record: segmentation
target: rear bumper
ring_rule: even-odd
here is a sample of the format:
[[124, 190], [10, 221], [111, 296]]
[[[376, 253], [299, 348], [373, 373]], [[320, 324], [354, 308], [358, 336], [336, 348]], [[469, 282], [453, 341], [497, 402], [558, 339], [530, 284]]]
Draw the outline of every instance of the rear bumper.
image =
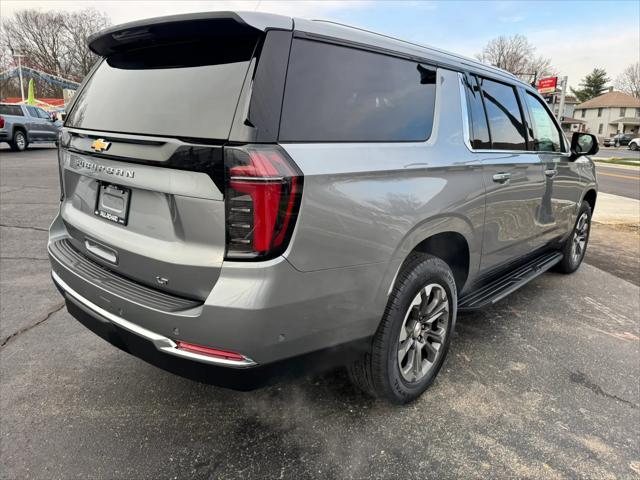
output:
[[67, 301], [71, 301], [82, 310], [91, 315], [95, 321], [110, 324], [137, 336], [152, 344], [159, 352], [190, 360], [213, 365], [235, 368], [245, 368], [257, 365], [254, 361], [247, 357], [242, 360], [236, 360], [209, 356], [178, 349], [176, 342], [167, 337], [142, 327], [108, 311], [90, 301], [71, 288], [56, 272], [52, 270], [52, 278], [57, 288], [63, 295]]
[[[65, 255], [55, 244], [70, 239], [60, 215], [51, 225], [49, 247], [53, 279], [66, 300], [70, 313], [92, 330], [115, 345], [158, 366], [190, 378], [194, 377], [188, 370], [227, 371], [223, 376], [247, 377], [248, 371], [261, 370], [267, 365], [277, 370], [280, 363], [290, 360], [284, 371], [297, 370], [305, 364], [299, 360], [302, 356], [321, 354], [323, 360], [311, 366], [323, 367], [348, 361], [350, 345], [357, 345], [375, 332], [386, 303], [386, 297], [377, 293], [386, 265], [377, 264], [312, 272], [298, 272], [284, 257], [261, 263], [225, 262], [214, 287], [205, 302], [184, 300], [156, 290], [149, 292], [149, 288], [121, 276], [82, 254], [82, 258]], [[240, 354], [247, 360], [236, 362], [180, 351], [175, 347], [178, 340]], [[217, 384], [221, 382], [211, 380], [211, 373], [196, 373], [196, 379]], [[139, 352], [127, 344], [140, 345], [146, 346]]]
[[172, 340], [136, 326], [122, 319], [116, 319], [100, 308], [94, 310], [92, 303], [80, 297], [53, 273], [52, 276], [54, 283], [65, 299], [68, 312], [81, 324], [114, 346], [148, 363], [171, 373], [199, 382], [242, 391], [248, 391], [314, 371], [323, 371], [343, 364], [354, 359], [369, 347], [371, 339], [366, 338], [266, 365], [231, 365], [178, 354], [172, 350]]

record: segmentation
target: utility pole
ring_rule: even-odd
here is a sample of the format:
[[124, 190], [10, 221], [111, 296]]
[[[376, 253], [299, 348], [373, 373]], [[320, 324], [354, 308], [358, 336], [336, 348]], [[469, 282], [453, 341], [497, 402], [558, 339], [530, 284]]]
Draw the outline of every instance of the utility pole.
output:
[[557, 118], [559, 122], [562, 122], [562, 118], [564, 115], [565, 98], [566, 94], [568, 80], [568, 76], [562, 76], [560, 82], [561, 80], [561, 89], [559, 109], [558, 111]]
[[23, 80], [22, 70], [21, 63], [21, 58], [25, 55], [19, 54], [14, 54], [13, 56], [14, 58], [18, 58], [18, 62], [19, 76], [21, 94], [22, 102], [23, 103], [25, 102], [25, 98]]

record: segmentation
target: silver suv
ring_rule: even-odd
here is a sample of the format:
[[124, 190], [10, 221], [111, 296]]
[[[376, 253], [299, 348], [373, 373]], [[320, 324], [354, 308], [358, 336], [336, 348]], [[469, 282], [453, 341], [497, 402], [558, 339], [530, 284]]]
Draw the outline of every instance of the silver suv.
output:
[[60, 212], [50, 228], [49, 249], [53, 278], [74, 317], [111, 343], [161, 368], [203, 381], [234, 388], [252, 388], [292, 371], [345, 363], [355, 383], [368, 392], [400, 404], [416, 398], [433, 382], [449, 348], [457, 313], [491, 305], [552, 267], [565, 273], [576, 271], [584, 257], [597, 190], [593, 163], [584, 156], [597, 152], [595, 136], [578, 133], [570, 146], [538, 92], [510, 74], [466, 58], [343, 25], [264, 14], [219, 12], [161, 18], [112, 27], [90, 38], [89, 47], [103, 58], [88, 76], [71, 106], [60, 139], [59, 160], [62, 189]]

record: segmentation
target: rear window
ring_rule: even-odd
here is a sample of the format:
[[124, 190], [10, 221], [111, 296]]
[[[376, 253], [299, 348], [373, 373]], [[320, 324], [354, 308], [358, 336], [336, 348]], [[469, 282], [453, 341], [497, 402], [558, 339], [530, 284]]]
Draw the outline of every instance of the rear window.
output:
[[0, 105], [0, 114], [3, 115], [24, 116], [23, 112], [20, 106], [14, 105]]
[[87, 129], [166, 136], [212, 139], [227, 139], [247, 69], [256, 43], [256, 38], [224, 38], [217, 44], [210, 42], [195, 42], [144, 48], [131, 52], [116, 54], [104, 59], [76, 100], [66, 122], [67, 126]]
[[436, 85], [436, 72], [433, 67], [402, 59], [361, 50], [312, 41], [296, 39], [293, 43], [287, 75], [279, 137], [281, 141], [330, 142], [349, 141], [424, 141], [430, 136], [433, 122]]

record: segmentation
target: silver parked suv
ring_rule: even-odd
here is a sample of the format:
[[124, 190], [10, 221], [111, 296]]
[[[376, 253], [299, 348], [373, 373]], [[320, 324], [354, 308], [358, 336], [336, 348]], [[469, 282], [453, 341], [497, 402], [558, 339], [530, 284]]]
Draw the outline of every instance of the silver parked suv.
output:
[[162, 368], [206, 382], [237, 388], [251, 388], [288, 372], [345, 363], [356, 385], [399, 404], [416, 398], [432, 383], [446, 356], [458, 312], [492, 304], [552, 267], [564, 273], [576, 271], [584, 256], [597, 192], [594, 165], [584, 156], [598, 152], [596, 137], [577, 132], [569, 145], [549, 110], [534, 89], [503, 71], [466, 58], [335, 23], [294, 19], [270, 14], [221, 12], [159, 18], [110, 28], [90, 38], [89, 47], [102, 57], [75, 97], [60, 137], [59, 161], [62, 190], [60, 212], [51, 227], [49, 245], [53, 279], [74, 317], [111, 343]]

